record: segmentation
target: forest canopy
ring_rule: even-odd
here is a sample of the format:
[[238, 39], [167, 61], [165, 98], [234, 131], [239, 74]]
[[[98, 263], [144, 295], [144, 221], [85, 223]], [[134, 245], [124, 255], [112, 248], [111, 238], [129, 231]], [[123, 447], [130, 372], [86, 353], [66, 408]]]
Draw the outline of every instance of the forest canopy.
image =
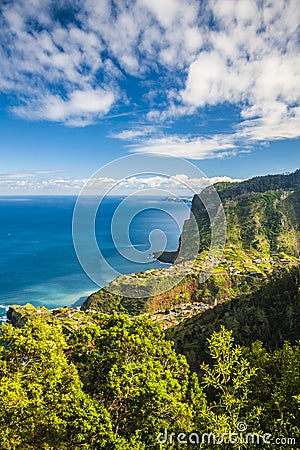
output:
[[[292, 345], [286, 342], [283, 347], [272, 352], [265, 349], [261, 342], [257, 341], [247, 347], [235, 344], [232, 332], [223, 327], [218, 331], [213, 332], [208, 340], [209, 358], [206, 363], [201, 363], [196, 373], [191, 371], [184, 356], [175, 353], [172, 343], [166, 339], [162, 328], [147, 318], [139, 317], [132, 319], [125, 315], [113, 315], [97, 314], [92, 325], [84, 325], [66, 338], [60, 326], [40, 319], [28, 320], [21, 329], [6, 323], [1, 328], [0, 376], [1, 380], [0, 434], [1, 448], [6, 449], [143, 449], [182, 448], [175, 437], [183, 433], [195, 433], [201, 436], [205, 433], [212, 433], [218, 439], [230, 432], [235, 432], [240, 423], [245, 423], [249, 432], [262, 436], [266, 432], [274, 437], [300, 439], [299, 419], [300, 387], [300, 350], [299, 343]], [[174, 434], [174, 439], [166, 444], [159, 442], [166, 432]], [[247, 448], [246, 443], [236, 443], [234, 448]], [[200, 442], [198, 448], [208, 448]], [[220, 448], [228, 448], [225, 441]]]

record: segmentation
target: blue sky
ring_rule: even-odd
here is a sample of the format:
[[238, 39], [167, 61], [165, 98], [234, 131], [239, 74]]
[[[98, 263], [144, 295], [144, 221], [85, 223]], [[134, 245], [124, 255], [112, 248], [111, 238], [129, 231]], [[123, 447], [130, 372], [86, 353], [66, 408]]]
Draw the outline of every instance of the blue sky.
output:
[[0, 194], [76, 194], [87, 179], [104, 164], [131, 153], [166, 154], [190, 160], [212, 179], [242, 179], [262, 174], [292, 171], [300, 167], [299, 149], [300, 139], [300, 77], [299, 36], [300, 10], [298, 0], [257, 1], [253, 0], [150, 0], [89, 0], [81, 1], [20, 0], [2, 3], [0, 15], [0, 115], [1, 141]]

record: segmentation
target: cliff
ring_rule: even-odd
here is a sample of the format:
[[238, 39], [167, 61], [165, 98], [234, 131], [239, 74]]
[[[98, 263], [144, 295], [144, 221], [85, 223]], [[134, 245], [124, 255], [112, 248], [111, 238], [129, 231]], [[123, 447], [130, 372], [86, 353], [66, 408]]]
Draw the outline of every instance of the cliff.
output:
[[[115, 311], [126, 312], [132, 315], [162, 310], [181, 303], [203, 301], [208, 304], [213, 304], [216, 300], [220, 303], [236, 297], [243, 293], [250, 293], [258, 289], [272, 274], [281, 272], [288, 267], [296, 266], [299, 261], [300, 239], [300, 170], [287, 175], [272, 175], [264, 177], [258, 177], [239, 183], [220, 183], [215, 186], [223, 203], [227, 222], [227, 239], [222, 262], [205, 284], [198, 284], [198, 275], [201, 269], [210, 244], [210, 225], [207, 212], [199, 196], [194, 196], [191, 211], [197, 222], [200, 235], [199, 254], [194, 263], [187, 271], [186, 277], [177, 286], [158, 295], [153, 291], [148, 297], [140, 299], [113, 294], [104, 288], [93, 294], [84, 302], [81, 309], [88, 312], [110, 312]], [[170, 268], [159, 271], [149, 271], [144, 273], [121, 276], [112, 282], [115, 292], [125, 284], [131, 286], [133, 293], [136, 285], [147, 287], [152, 274], [160, 273], [163, 282], [171, 275]], [[163, 253], [159, 259], [168, 262], [173, 261], [177, 253]], [[183, 233], [189, 233], [190, 224], [188, 219], [184, 224]]]

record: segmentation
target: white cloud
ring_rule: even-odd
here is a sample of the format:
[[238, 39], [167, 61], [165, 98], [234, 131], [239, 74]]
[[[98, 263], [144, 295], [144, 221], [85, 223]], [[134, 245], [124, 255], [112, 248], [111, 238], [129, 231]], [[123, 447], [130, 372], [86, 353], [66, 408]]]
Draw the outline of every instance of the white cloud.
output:
[[226, 176], [218, 176], [216, 177], [212, 177], [208, 179], [208, 182], [211, 184], [215, 184], [221, 182], [227, 182], [231, 183], [236, 182], [241, 182], [245, 180], [241, 179], [234, 179], [230, 177]]
[[[162, 191], [160, 195], [165, 196], [165, 190], [174, 195], [187, 195], [192, 196], [195, 189], [202, 190], [206, 185], [222, 181], [232, 182], [241, 180], [235, 179], [225, 176], [220, 177], [191, 179], [184, 174], [178, 174], [169, 178], [158, 175], [146, 176], [135, 176], [120, 180], [116, 178], [95, 178], [91, 180], [84, 178], [79, 179], [61, 178], [46, 179], [40, 180], [27, 177], [19, 179], [13, 177], [4, 179], [0, 178], [0, 194], [4, 195], [15, 194], [21, 195], [30, 193], [39, 194], [44, 194], [48, 193], [65, 195], [72, 194], [78, 194], [86, 184], [89, 188], [88, 193], [102, 195], [109, 189], [109, 195], [129, 195], [137, 191], [142, 196], [148, 190], [156, 190], [155, 195], [159, 194], [158, 190]], [[114, 187], [111, 191], [112, 185]]]
[[[93, 123], [124, 103], [134, 110], [139, 100], [125, 81], [133, 76], [140, 89], [142, 82], [149, 82], [149, 87], [143, 90], [144, 99], [149, 100], [143, 118], [151, 123], [198, 113], [208, 105], [233, 104], [239, 108], [241, 116], [240, 122], [231, 134], [206, 137], [164, 138], [160, 136], [141, 142], [137, 151], [168, 150], [173, 154], [195, 158], [218, 157], [254, 141], [291, 138], [299, 137], [300, 65], [298, 31], [300, 12], [298, 0], [280, 0], [264, 2], [257, 0], [209, 0], [202, 2], [195, 0], [130, 0], [88, 0], [84, 2], [20, 0], [3, 4], [0, 19], [0, 68], [1, 72], [0, 91], [14, 93], [19, 99], [12, 110], [21, 117], [61, 122], [71, 126], [82, 126]], [[135, 142], [145, 134], [140, 126], [119, 133], [118, 138]]]
[[[0, 82], [0, 90], [7, 92], [12, 91], [19, 95], [20, 104], [15, 106], [12, 110], [18, 115], [31, 119], [61, 121], [69, 124], [82, 125], [90, 123], [110, 110], [118, 95], [118, 88], [109, 80], [103, 80], [100, 86], [96, 79], [96, 74], [103, 66], [101, 55], [103, 46], [98, 36], [92, 30], [83, 30], [71, 22], [65, 27], [56, 20], [52, 19], [51, 2], [47, 0], [43, 2], [21, 2], [8, 4], [3, 9], [0, 36], [3, 43], [0, 50], [2, 78]], [[106, 65], [107, 78], [110, 74], [110, 67]]]
[[221, 0], [215, 0], [210, 3], [218, 27], [210, 32], [210, 48], [198, 54], [194, 62], [190, 65], [185, 87], [181, 92], [183, 102], [195, 109], [208, 105], [217, 105], [227, 102], [239, 105], [241, 109], [241, 115], [246, 121], [240, 123], [235, 138], [249, 138], [255, 140], [294, 138], [300, 136], [299, 117], [300, 87], [300, 68], [299, 45], [296, 31], [300, 17], [300, 11], [296, 1], [280, 1], [266, 4], [262, 9], [258, 7], [258, 2], [242, 0], [235, 0], [228, 2]]
[[27, 117], [30, 113], [30, 117], [38, 119], [45, 119], [53, 121], [62, 122], [72, 126], [82, 126], [93, 122], [95, 118], [100, 117], [109, 111], [114, 101], [114, 93], [102, 89], [98, 89], [78, 90], [71, 92], [69, 98], [65, 99], [65, 100], [58, 96], [50, 95], [40, 98], [28, 107], [20, 107], [14, 108], [15, 112], [20, 116]]
[[250, 70], [242, 63], [235, 67], [228, 65], [225, 58], [218, 51], [207, 51], [200, 54], [195, 62], [191, 63], [185, 89], [182, 92], [182, 100], [186, 103], [196, 107], [202, 107], [206, 105], [214, 105], [226, 102], [234, 103], [242, 100], [245, 92], [249, 91], [254, 80]]
[[149, 134], [155, 132], [155, 127], [149, 126], [144, 126], [146, 127], [133, 129], [123, 130], [118, 133], [112, 134], [111, 137], [122, 140], [131, 141]]
[[[240, 123], [237, 135], [238, 137], [247, 141], [265, 141], [278, 140], [290, 138], [290, 139], [298, 137], [300, 134], [300, 107], [289, 108], [285, 108], [282, 114], [278, 118], [274, 118], [274, 116], [248, 120]], [[275, 109], [281, 106], [278, 103], [274, 108]]]
[[210, 137], [193, 137], [193, 138], [177, 136], [168, 136], [144, 140], [141, 144], [131, 145], [131, 151], [137, 153], [142, 153], [165, 154], [180, 157], [185, 157], [191, 159], [198, 159], [219, 158], [235, 154], [238, 151], [234, 142], [233, 135], [217, 135]]
[[35, 177], [41, 175], [46, 175], [54, 173], [62, 172], [62, 170], [40, 170], [38, 171], [24, 171], [20, 172], [4, 173], [0, 173], [0, 180], [1, 180], [22, 179]]
[[[84, 125], [98, 118], [100, 112], [106, 114], [117, 99], [126, 100], [126, 91], [121, 97], [119, 82], [128, 75], [141, 77], [152, 71], [158, 71], [158, 64], [173, 67], [183, 67], [192, 60], [202, 41], [201, 33], [197, 26], [198, 4], [196, 0], [172, 0], [148, 2], [140, 0], [130, 2], [116, 1], [113, 8], [111, 0], [87, 0], [83, 3], [75, 5], [66, 0], [54, 4], [51, 0], [38, 1], [34, 0], [22, 0], [2, 5], [2, 17], [0, 13], [0, 36], [2, 44], [0, 51], [0, 66], [2, 74], [0, 89], [5, 92], [13, 92], [19, 96], [19, 104], [12, 110], [17, 114], [30, 119], [56, 120], [79, 125]], [[89, 98], [88, 102], [89, 108], [81, 115], [75, 98], [78, 92], [87, 93], [95, 99]], [[99, 91], [107, 93], [98, 106]], [[68, 18], [66, 10], [71, 13]]]

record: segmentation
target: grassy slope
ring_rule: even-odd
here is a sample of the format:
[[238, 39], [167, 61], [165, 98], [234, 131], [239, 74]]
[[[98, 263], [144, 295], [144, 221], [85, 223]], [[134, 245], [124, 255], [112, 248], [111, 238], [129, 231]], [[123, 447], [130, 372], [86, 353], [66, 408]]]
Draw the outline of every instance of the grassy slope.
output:
[[[209, 243], [210, 234], [206, 211], [197, 196], [193, 199], [192, 211], [198, 220], [201, 236], [201, 250], [193, 266], [186, 269], [186, 277], [172, 289], [167, 289], [170, 278], [171, 271], [167, 269], [119, 277], [111, 284], [116, 292], [124, 285], [134, 293], [137, 286], [149, 291], [153, 294], [144, 298], [123, 297], [103, 289], [91, 295], [82, 305], [82, 312], [109, 312], [118, 311], [136, 315], [142, 313], [161, 311], [182, 303], [198, 301], [213, 305], [215, 298], [220, 303], [257, 291], [273, 273], [277, 274], [281, 271], [298, 263], [300, 219], [300, 170], [294, 174], [265, 177], [260, 177], [241, 183], [216, 185], [223, 202], [227, 218], [227, 242], [224, 254], [225, 261], [218, 267], [208, 281], [204, 284], [198, 283], [198, 276], [207, 252], [206, 248]], [[160, 275], [158, 286], [150, 286], [154, 275]], [[71, 312], [62, 310], [62, 317], [71, 317]], [[164, 290], [160, 295], [155, 292], [156, 288]], [[21, 311], [23, 315], [28, 315], [26, 309]], [[287, 261], [280, 262], [280, 258]], [[55, 313], [51, 313], [52, 319]], [[189, 225], [187, 220], [186, 229]]]
[[[193, 200], [192, 211], [196, 218], [199, 226], [201, 238], [200, 253], [193, 270], [184, 281], [174, 288], [158, 295], [153, 294], [147, 298], [139, 299], [132, 297], [122, 298], [103, 289], [91, 295], [82, 306], [82, 310], [109, 312], [113, 310], [127, 312], [134, 315], [141, 313], [162, 310], [182, 301], [187, 302], [186, 293], [193, 300], [202, 300], [208, 303], [213, 303], [216, 294], [219, 302], [234, 298], [244, 292], [250, 292], [258, 288], [260, 283], [253, 275], [263, 278], [269, 277], [278, 266], [279, 259], [288, 258], [293, 265], [296, 261], [299, 252], [300, 232], [300, 219], [299, 184], [300, 170], [296, 174], [267, 177], [259, 177], [249, 181], [232, 185], [222, 184], [216, 186], [222, 199], [227, 219], [227, 240], [224, 256], [230, 263], [231, 270], [228, 266], [219, 266], [208, 282], [198, 286], [197, 279], [197, 274], [200, 269], [210, 241], [210, 231], [207, 213], [200, 200], [196, 195]], [[136, 285], [147, 288], [151, 275], [151, 270], [148, 276], [144, 274], [139, 274], [132, 276], [122, 276], [113, 281], [114, 289], [122, 288], [123, 284], [131, 285], [133, 290]], [[159, 271], [153, 271], [162, 275], [161, 287], [164, 282], [164, 277], [168, 278], [170, 272], [166, 269]], [[275, 265], [270, 261], [264, 261], [257, 265], [253, 261], [262, 258], [269, 259], [275, 255]], [[188, 220], [183, 231], [189, 228]], [[270, 186], [274, 187], [273, 191], [267, 190]], [[240, 271], [239, 275], [233, 274]]]

